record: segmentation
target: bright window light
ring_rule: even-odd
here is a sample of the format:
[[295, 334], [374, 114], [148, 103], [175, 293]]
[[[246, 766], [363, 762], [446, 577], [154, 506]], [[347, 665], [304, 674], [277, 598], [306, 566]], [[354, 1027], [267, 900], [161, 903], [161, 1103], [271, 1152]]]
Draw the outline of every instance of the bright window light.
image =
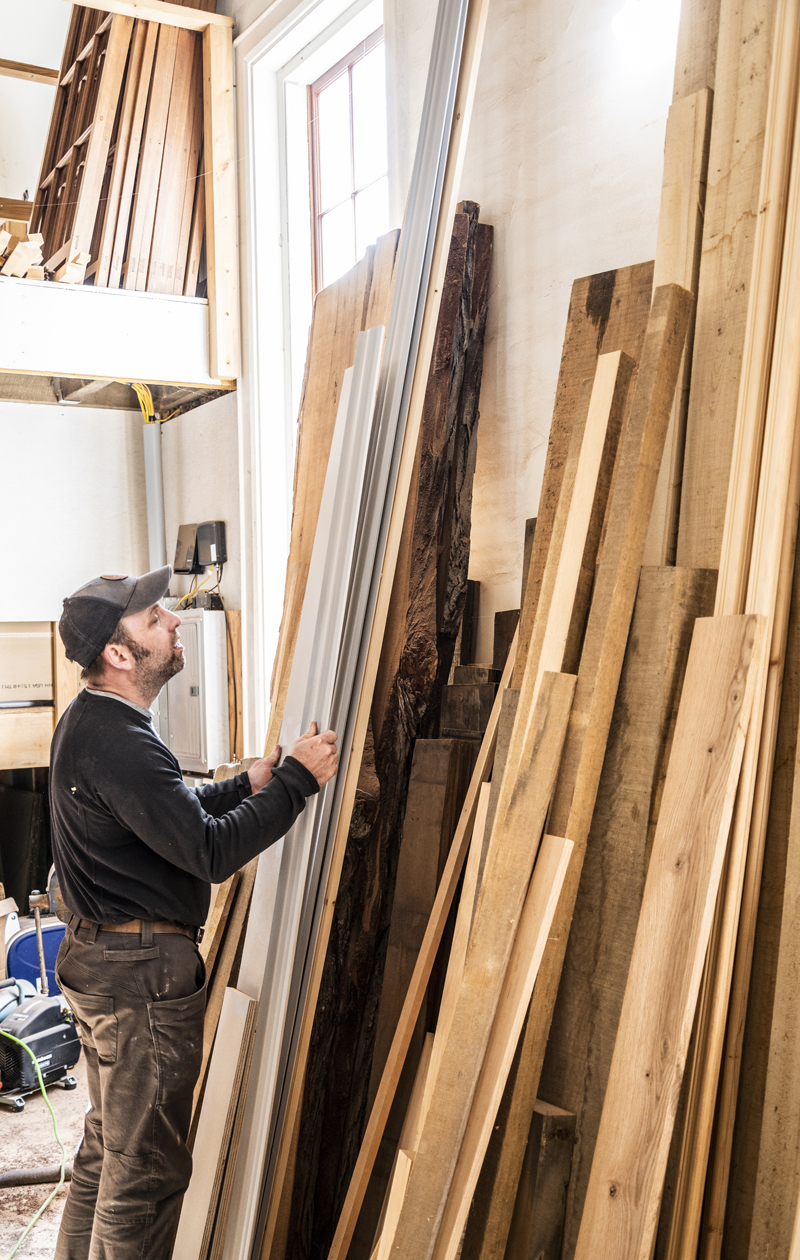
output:
[[642, 69], [646, 69], [675, 56], [681, 5], [680, 0], [626, 0], [625, 4], [612, 20], [611, 29], [626, 60]]

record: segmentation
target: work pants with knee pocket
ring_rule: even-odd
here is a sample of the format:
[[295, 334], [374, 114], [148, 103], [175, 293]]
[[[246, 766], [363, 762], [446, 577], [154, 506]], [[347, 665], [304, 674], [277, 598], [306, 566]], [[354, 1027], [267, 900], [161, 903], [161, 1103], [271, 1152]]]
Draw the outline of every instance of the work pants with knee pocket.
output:
[[55, 966], [58, 982], [73, 1011], [86, 1058], [90, 1101], [82, 1143], [77, 1153], [54, 1260], [169, 1260], [182, 1200], [191, 1176], [192, 1160], [186, 1145], [190, 1124], [193, 1092], [201, 1065], [205, 1000], [205, 968], [195, 943], [180, 933], [152, 933], [152, 925], [145, 924], [141, 934], [114, 933], [91, 927], [68, 928]]

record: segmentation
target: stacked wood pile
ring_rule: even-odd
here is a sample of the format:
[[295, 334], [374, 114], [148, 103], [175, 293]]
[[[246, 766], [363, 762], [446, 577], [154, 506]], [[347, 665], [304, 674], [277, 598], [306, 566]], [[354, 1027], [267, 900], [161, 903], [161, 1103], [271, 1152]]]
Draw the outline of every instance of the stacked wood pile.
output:
[[[495, 660], [467, 660], [463, 625], [458, 665], [450, 674], [467, 592], [464, 556], [447, 524], [466, 505], [473, 434], [437, 427], [434, 416], [456, 417], [463, 388], [434, 353], [421, 437], [349, 835], [332, 871], [323, 913], [328, 950], [317, 960], [270, 1191], [262, 1207], [261, 1259], [594, 1260], [794, 1257], [800, 1237], [800, 1094], [793, 1077], [800, 1032], [796, 757], [800, 707], [800, 424], [800, 125], [800, 14], [794, 1], [721, 0], [719, 6], [684, 6], [668, 135], [656, 260], [577, 280], [573, 287], [536, 528], [526, 536], [522, 606], [499, 619]], [[284, 628], [274, 679], [275, 712], [279, 714], [313, 541], [338, 395], [359, 328], [390, 301], [393, 248], [387, 242], [318, 300], [307, 367]], [[213, 1048], [227, 1056], [227, 1106], [218, 1108], [213, 1170], [204, 1158], [203, 1247], [175, 1255], [236, 1254], [219, 1230], [229, 1206], [237, 1129], [236, 1083], [246, 1078], [251, 1007], [227, 995], [232, 1040]], [[459, 708], [447, 689], [490, 687], [473, 726], [441, 721]], [[480, 321], [467, 266], [459, 281], [462, 350]], [[445, 484], [440, 454], [454, 433], [447, 496], [426, 493]], [[462, 207], [467, 254], [476, 216]]]
[[[204, 182], [201, 175], [203, 132], [203, 42], [199, 32], [75, 5], [69, 27], [39, 181], [31, 212], [30, 227], [41, 239], [47, 279], [162, 293], [196, 295], [205, 225]], [[216, 0], [192, 0], [191, 8], [214, 13]]]
[[21, 220], [6, 220], [0, 224], [0, 275], [23, 277], [40, 280], [46, 278], [43, 266], [43, 238], [41, 234], [28, 235], [28, 222]]

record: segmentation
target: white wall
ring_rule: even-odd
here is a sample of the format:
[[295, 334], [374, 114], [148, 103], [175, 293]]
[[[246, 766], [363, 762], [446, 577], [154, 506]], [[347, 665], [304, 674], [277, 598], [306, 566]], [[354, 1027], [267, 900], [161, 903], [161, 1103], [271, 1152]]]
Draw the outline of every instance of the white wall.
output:
[[[0, 76], [0, 119], [4, 120], [0, 133], [0, 196], [21, 199], [26, 188], [33, 202], [55, 93], [55, 87]], [[60, 0], [0, 0], [0, 26], [2, 58], [59, 70], [72, 7]]]
[[140, 573], [148, 568], [143, 452], [140, 417], [132, 412], [0, 402], [0, 451], [3, 471], [0, 498], [0, 531], [6, 542], [0, 597], [0, 621], [59, 620], [64, 597], [100, 573]]
[[[519, 606], [524, 521], [537, 510], [571, 285], [574, 278], [651, 259], [655, 252], [667, 109], [671, 101], [678, 9], [677, 0], [627, 0], [619, 39], [611, 25], [624, 0], [491, 0], [460, 195], [480, 203], [482, 219], [496, 227], [474, 493], [470, 576], [482, 583], [479, 659], [490, 660], [494, 611]], [[395, 215], [401, 215], [413, 161], [436, 7], [425, 0], [386, 0], [387, 63], [389, 68], [391, 170]]]
[[[229, 559], [224, 568], [221, 590], [227, 605], [232, 609], [241, 609], [241, 538], [239, 493], [237, 400], [235, 393], [229, 393], [162, 424], [162, 462], [164, 483], [165, 521], [168, 561], [173, 560], [179, 524], [223, 519], [226, 527], [226, 542]], [[181, 594], [188, 591], [191, 578], [174, 578], [170, 591]]]

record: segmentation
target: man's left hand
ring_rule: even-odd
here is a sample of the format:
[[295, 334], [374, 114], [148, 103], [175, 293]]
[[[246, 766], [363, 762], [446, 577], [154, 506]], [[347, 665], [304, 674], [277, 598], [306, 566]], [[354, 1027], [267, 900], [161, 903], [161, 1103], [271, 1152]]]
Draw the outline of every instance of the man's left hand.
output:
[[251, 791], [255, 793], [265, 786], [272, 778], [272, 770], [280, 759], [281, 751], [280, 745], [276, 745], [269, 756], [258, 760], [247, 771], [251, 787]]

